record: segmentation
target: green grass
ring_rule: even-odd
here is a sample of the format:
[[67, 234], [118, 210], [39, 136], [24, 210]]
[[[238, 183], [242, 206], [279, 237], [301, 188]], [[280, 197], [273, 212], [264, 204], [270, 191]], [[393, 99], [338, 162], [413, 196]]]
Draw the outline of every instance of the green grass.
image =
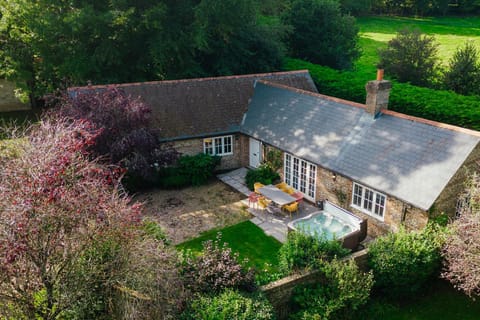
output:
[[214, 240], [220, 231], [222, 235], [222, 241], [227, 243], [233, 252], [238, 252], [240, 260], [248, 259], [248, 265], [261, 270], [265, 267], [265, 263], [271, 264], [267, 271], [273, 272], [277, 271], [278, 260], [277, 255], [282, 244], [272, 237], [265, 234], [261, 228], [249, 221], [245, 221], [238, 224], [217, 230], [211, 230], [204, 233], [199, 237], [177, 245], [177, 249], [183, 250], [188, 249], [198, 253], [202, 251], [202, 242], [209, 240]]
[[466, 41], [471, 40], [480, 48], [480, 17], [447, 17], [425, 18], [382, 17], [381, 17], [361, 17], [357, 19], [357, 23], [360, 29], [360, 39], [359, 43], [362, 49], [362, 55], [355, 65], [358, 72], [374, 74], [378, 60], [378, 49], [385, 47], [390, 39], [394, 37], [398, 31], [407, 28], [421, 30], [423, 33], [434, 36], [438, 44], [438, 55], [443, 65], [447, 65], [450, 58], [459, 46], [463, 46]]
[[442, 280], [435, 280], [424, 291], [414, 295], [407, 301], [402, 301], [398, 299], [391, 301], [380, 299], [376, 301], [375, 311], [362, 316], [362, 318], [373, 320], [377, 319], [388, 320], [435, 320], [439, 319], [452, 320], [462, 319], [463, 320], [469, 320], [480, 319], [480, 301], [471, 299], [453, 288], [450, 284]]

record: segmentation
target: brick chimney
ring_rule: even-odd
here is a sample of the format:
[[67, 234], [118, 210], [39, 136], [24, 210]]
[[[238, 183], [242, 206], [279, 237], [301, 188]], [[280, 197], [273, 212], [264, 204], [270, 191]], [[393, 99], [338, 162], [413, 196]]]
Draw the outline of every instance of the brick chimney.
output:
[[384, 69], [377, 69], [377, 79], [373, 81], [368, 82], [365, 87], [367, 92], [366, 105], [366, 111], [371, 114], [374, 118], [383, 110], [388, 108], [389, 95], [391, 88], [391, 82], [383, 79]]

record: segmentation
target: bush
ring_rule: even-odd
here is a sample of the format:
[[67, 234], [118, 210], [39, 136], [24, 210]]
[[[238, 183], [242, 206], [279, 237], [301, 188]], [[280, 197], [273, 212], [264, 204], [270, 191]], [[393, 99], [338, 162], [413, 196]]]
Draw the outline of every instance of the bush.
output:
[[203, 250], [202, 254], [196, 257], [190, 252], [186, 252], [182, 264], [182, 272], [187, 284], [194, 292], [213, 293], [217, 293], [227, 288], [242, 289], [247, 291], [251, 291], [255, 288], [254, 279], [254, 273], [252, 269], [245, 269], [243, 265], [238, 261], [238, 253], [233, 253], [226, 243], [221, 244], [221, 234], [219, 233], [215, 241], [209, 240], [203, 243]]
[[415, 85], [427, 86], [432, 84], [437, 73], [438, 66], [437, 45], [433, 36], [424, 35], [418, 30], [410, 30], [406, 29], [398, 32], [396, 36], [388, 42], [388, 47], [379, 51], [380, 59], [378, 66], [385, 69], [386, 73], [391, 75], [400, 82], [409, 82]]
[[178, 162], [179, 174], [185, 176], [189, 180], [190, 184], [196, 186], [204, 184], [213, 176], [215, 167], [219, 165], [221, 158], [217, 156], [208, 155], [208, 154], [199, 153], [198, 155], [192, 156], [185, 155], [180, 157]]
[[329, 263], [325, 263], [321, 270], [325, 279], [320, 283], [296, 287], [292, 296], [294, 310], [299, 309], [291, 318], [294, 319], [356, 319], [354, 311], [367, 302], [369, 298], [371, 289], [373, 285], [373, 275], [370, 273], [364, 273], [360, 271], [353, 260], [345, 262], [334, 260]]
[[265, 164], [261, 164], [258, 168], [248, 171], [245, 178], [246, 183], [248, 188], [253, 191], [255, 182], [259, 182], [265, 185], [268, 185], [274, 183], [280, 179], [279, 174], [273, 170], [270, 165]]
[[279, 266], [282, 271], [287, 274], [297, 270], [301, 270], [307, 268], [312, 268], [317, 269], [321, 267], [324, 261], [330, 261], [336, 257], [340, 258], [345, 256], [349, 253], [348, 249], [343, 248], [341, 243], [336, 240], [328, 240], [324, 237], [320, 236], [313, 237], [301, 232], [290, 232], [287, 238], [287, 242], [279, 249]]
[[439, 274], [441, 263], [441, 254], [440, 250], [444, 240], [442, 229], [437, 225], [430, 224], [422, 232], [408, 232], [403, 229], [396, 233], [391, 233], [386, 236], [377, 239], [370, 245], [368, 256], [369, 265], [373, 272], [376, 282], [376, 287], [383, 292], [398, 295], [407, 295], [417, 291], [430, 279]]
[[186, 320], [224, 320], [228, 319], [243, 320], [268, 320], [275, 319], [273, 309], [269, 302], [262, 295], [256, 295], [252, 297], [245, 296], [238, 292], [228, 289], [221, 294], [212, 297], [208, 296], [200, 296], [193, 300], [188, 308], [182, 315], [181, 319]]
[[[393, 82], [393, 89], [390, 94], [389, 109], [399, 112], [419, 117], [464, 127], [476, 130], [480, 130], [480, 100], [474, 96], [464, 96], [451, 92], [418, 87], [409, 84]], [[366, 95], [365, 90], [365, 85], [367, 81], [372, 80], [364, 75], [354, 72], [339, 72], [329, 68], [316, 65], [301, 60], [289, 59], [284, 67], [288, 70], [309, 69], [312, 76], [319, 91], [324, 94], [364, 104]]]

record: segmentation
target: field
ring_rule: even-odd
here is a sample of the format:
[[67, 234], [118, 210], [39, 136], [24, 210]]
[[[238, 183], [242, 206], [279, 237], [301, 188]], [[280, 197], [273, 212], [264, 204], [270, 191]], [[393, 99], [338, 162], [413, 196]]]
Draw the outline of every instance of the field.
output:
[[390, 17], [359, 17], [357, 21], [360, 31], [360, 45], [362, 49], [362, 55], [356, 64], [356, 71], [363, 73], [367, 73], [374, 74], [378, 60], [378, 49], [385, 47], [390, 39], [394, 37], [398, 31], [407, 28], [421, 30], [423, 33], [434, 36], [438, 44], [438, 54], [443, 65], [447, 65], [450, 58], [458, 47], [463, 45], [467, 41], [473, 41], [480, 50], [480, 17], [456, 18], [449, 17], [429, 18], [412, 18]]

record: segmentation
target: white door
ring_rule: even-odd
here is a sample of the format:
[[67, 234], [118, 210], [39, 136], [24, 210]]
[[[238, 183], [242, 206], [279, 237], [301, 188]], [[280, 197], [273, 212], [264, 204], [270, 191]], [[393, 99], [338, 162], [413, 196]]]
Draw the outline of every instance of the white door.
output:
[[257, 139], [250, 138], [249, 141], [249, 163], [250, 167], [256, 168], [260, 165], [261, 159], [261, 148], [260, 141], [256, 140]]

